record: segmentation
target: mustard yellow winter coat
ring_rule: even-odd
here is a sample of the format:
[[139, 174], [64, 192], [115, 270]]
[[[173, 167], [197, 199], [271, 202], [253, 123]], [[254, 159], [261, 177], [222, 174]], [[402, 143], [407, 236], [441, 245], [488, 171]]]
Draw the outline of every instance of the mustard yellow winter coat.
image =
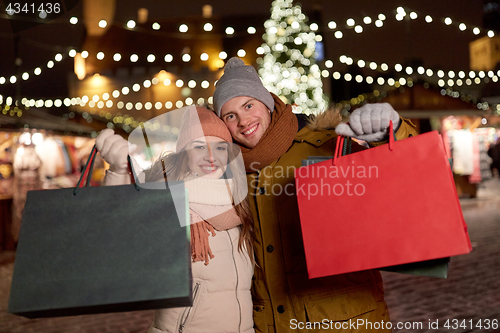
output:
[[[255, 249], [257, 263], [253, 280], [252, 291], [254, 314], [254, 321], [256, 332], [319, 332], [319, 328], [308, 330], [306, 322], [329, 322], [327, 332], [336, 332], [330, 328], [333, 322], [363, 319], [373, 322], [390, 321], [383, 295], [383, 287], [381, 277], [378, 271], [365, 271], [309, 280], [307, 273], [294, 181], [294, 169], [301, 166], [301, 161], [309, 156], [333, 156], [337, 134], [328, 124], [328, 117], [324, 117], [310, 127], [305, 127], [298, 132], [292, 145], [287, 152], [268, 166], [254, 173], [247, 175], [249, 187], [249, 200], [254, 219], [256, 236]], [[403, 119], [395, 137], [400, 140], [417, 134], [412, 123]], [[360, 145], [353, 145], [353, 151], [363, 149]], [[344, 324], [346, 331], [352, 332], [351, 328]], [[371, 332], [364, 327], [360, 332]], [[332, 203], [332, 214], [336, 213]]]

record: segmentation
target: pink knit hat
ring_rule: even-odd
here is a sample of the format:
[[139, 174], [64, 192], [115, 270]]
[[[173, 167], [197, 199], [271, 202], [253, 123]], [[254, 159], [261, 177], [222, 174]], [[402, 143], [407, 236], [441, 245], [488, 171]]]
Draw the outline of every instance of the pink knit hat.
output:
[[176, 152], [180, 152], [188, 143], [197, 138], [208, 136], [212, 136], [220, 138], [228, 142], [232, 142], [232, 136], [224, 123], [214, 112], [202, 107], [189, 107], [184, 113], [182, 119], [179, 136], [176, 145]]

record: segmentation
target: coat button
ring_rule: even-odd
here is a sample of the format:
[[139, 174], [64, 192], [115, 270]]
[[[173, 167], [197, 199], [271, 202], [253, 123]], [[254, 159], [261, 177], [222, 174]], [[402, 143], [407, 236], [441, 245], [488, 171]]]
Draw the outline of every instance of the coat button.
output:
[[322, 142], [320, 141], [322, 140], [317, 140], [318, 143]]
[[330, 137], [332, 135], [329, 133], [328, 132], [327, 137]]
[[259, 194], [263, 195], [264, 193], [265, 195], [265, 188], [264, 187], [260, 187], [259, 190]]
[[272, 245], [268, 245], [267, 248], [267, 252], [271, 253], [272, 252], [274, 251], [274, 247]]
[[280, 313], [284, 313], [285, 311], [285, 309], [283, 305], [279, 305], [277, 308], [277, 311]]

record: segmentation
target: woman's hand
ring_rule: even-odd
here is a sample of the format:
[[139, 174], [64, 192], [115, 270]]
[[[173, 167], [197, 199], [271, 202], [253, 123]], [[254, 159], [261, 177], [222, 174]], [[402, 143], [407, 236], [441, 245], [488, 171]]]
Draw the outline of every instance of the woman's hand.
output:
[[119, 135], [114, 133], [114, 131], [110, 129], [105, 129], [100, 133], [96, 139], [96, 147], [99, 152], [104, 160], [110, 165], [109, 170], [115, 173], [120, 174], [128, 174], [128, 164], [127, 157], [129, 154], [129, 145], [128, 141], [123, 138]]

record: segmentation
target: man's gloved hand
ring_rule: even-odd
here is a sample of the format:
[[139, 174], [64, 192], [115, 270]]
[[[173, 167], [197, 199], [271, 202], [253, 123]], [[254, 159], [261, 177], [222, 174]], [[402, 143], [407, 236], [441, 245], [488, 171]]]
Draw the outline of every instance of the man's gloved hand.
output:
[[128, 141], [121, 137], [120, 135], [114, 134], [114, 131], [110, 129], [105, 129], [100, 133], [96, 139], [96, 147], [99, 152], [104, 160], [110, 165], [109, 170], [115, 173], [120, 174], [128, 174], [128, 164], [127, 157], [129, 153], [129, 145]]
[[339, 124], [336, 128], [336, 133], [339, 135], [353, 137], [370, 142], [382, 141], [387, 136], [389, 124], [389, 121], [392, 120], [395, 132], [400, 127], [400, 118], [398, 113], [394, 110], [390, 104], [386, 103], [374, 103], [372, 104], [367, 104], [353, 111], [350, 116], [348, 124]]

